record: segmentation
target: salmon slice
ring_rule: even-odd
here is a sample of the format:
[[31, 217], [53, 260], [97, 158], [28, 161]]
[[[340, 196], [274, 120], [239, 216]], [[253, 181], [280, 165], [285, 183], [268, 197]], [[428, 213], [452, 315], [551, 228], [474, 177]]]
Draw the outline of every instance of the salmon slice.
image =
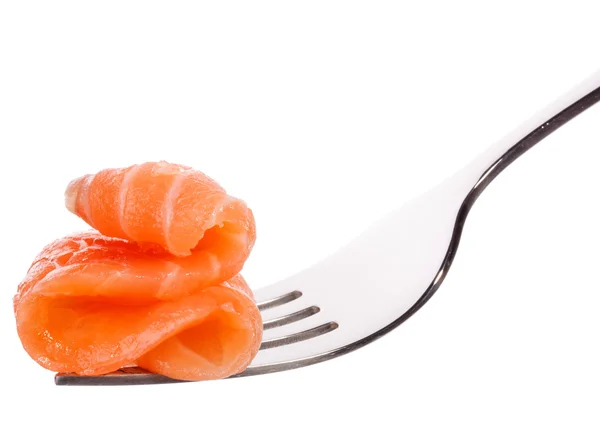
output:
[[222, 283], [205, 283], [195, 270], [195, 255], [201, 255], [202, 251], [195, 252], [189, 257], [176, 257], [164, 251], [149, 251], [132, 242], [106, 237], [94, 231], [65, 237], [45, 247], [33, 263], [24, 281], [20, 284], [14, 303], [18, 332], [27, 353], [42, 366], [56, 372], [96, 375], [107, 373], [133, 363], [155, 373], [182, 380], [203, 380], [223, 378], [245, 370], [258, 351], [262, 337], [262, 321], [251, 291], [241, 275], [236, 275]]
[[[141, 164], [119, 169], [105, 169], [93, 175], [85, 175], [71, 182], [65, 192], [65, 202], [68, 209], [104, 235], [142, 243], [160, 245], [174, 255], [188, 257], [211, 227], [220, 227], [218, 242], [209, 240], [222, 261], [244, 261], [255, 241], [255, 225], [252, 213], [242, 200], [229, 196], [219, 184], [203, 173], [185, 166], [162, 161]], [[246, 252], [239, 257], [224, 257], [231, 250]], [[208, 245], [203, 243], [202, 248], [206, 250]]]
[[73, 180], [66, 189], [65, 202], [68, 209], [96, 230], [67, 236], [46, 246], [34, 261], [14, 298], [14, 308], [19, 336], [26, 351], [39, 364], [51, 371], [84, 375], [101, 375], [134, 363], [150, 371], [180, 380], [202, 380], [223, 378], [245, 370], [258, 351], [262, 337], [262, 321], [252, 293], [240, 272], [254, 245], [256, 232], [253, 214], [244, 201], [228, 195], [222, 187], [206, 175], [189, 167], [165, 162], [150, 162], [121, 169], [108, 169]]

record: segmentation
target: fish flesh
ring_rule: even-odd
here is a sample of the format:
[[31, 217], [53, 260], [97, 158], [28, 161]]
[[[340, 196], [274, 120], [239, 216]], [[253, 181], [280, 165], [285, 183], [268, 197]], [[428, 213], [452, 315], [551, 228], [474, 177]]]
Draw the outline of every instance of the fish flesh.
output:
[[133, 364], [155, 373], [182, 380], [202, 380], [223, 378], [244, 371], [258, 351], [262, 337], [262, 321], [252, 292], [240, 273], [255, 243], [256, 231], [253, 214], [244, 201], [228, 195], [221, 186], [204, 174], [185, 166], [163, 162], [149, 162], [126, 168], [105, 170], [78, 178], [68, 185], [65, 195], [65, 204], [69, 210], [87, 222], [94, 230], [69, 235], [46, 246], [35, 259], [13, 300], [18, 334], [27, 353], [44, 368], [57, 372], [85, 375], [102, 375]]

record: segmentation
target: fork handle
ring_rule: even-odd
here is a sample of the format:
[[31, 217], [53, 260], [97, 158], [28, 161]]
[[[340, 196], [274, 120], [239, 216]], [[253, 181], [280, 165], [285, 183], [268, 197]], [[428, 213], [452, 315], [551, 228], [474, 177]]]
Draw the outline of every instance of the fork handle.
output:
[[491, 181], [510, 164], [544, 138], [592, 106], [600, 100], [600, 69], [588, 78], [540, 111], [478, 156], [460, 171], [453, 175], [447, 184], [452, 184], [460, 193], [462, 198], [474, 201]]
[[[404, 215], [404, 220], [413, 217], [425, 218], [431, 214], [430, 218], [443, 221], [441, 227], [434, 230], [419, 231], [413, 236], [404, 232], [404, 237], [400, 236], [403, 241], [412, 243], [413, 255], [418, 258], [412, 260], [412, 264], [421, 266], [411, 277], [422, 285], [424, 279], [432, 282], [418, 299], [394, 324], [397, 325], [409, 318], [427, 302], [443, 282], [455, 257], [467, 216], [475, 201], [487, 186], [509, 165], [544, 138], [595, 104], [600, 101], [600, 69], [597, 72], [546, 107], [477, 157], [469, 164], [450, 178], [417, 199], [417, 212], [398, 212], [397, 215]], [[398, 222], [394, 214], [383, 228], [379, 228], [378, 232], [388, 234]], [[436, 271], [424, 265], [429, 263], [433, 266], [442, 263]], [[421, 222], [426, 226], [437, 227], [429, 221]], [[376, 235], [375, 240], [366, 244], [367, 249], [371, 244], [378, 244]], [[424, 243], [420, 237], [425, 236], [428, 240]], [[403, 257], [406, 262], [410, 262], [410, 257]], [[435, 254], [443, 254], [436, 258]]]

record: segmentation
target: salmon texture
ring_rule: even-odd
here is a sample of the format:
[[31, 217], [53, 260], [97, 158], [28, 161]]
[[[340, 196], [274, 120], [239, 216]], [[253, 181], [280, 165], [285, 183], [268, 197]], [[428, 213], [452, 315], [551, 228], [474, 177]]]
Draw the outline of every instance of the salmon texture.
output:
[[76, 179], [68, 185], [65, 195], [66, 207], [96, 230], [64, 237], [46, 246], [34, 261], [13, 299], [18, 332], [25, 350], [42, 366], [56, 372], [96, 375], [108, 373], [130, 364], [135, 364], [155, 373], [182, 380], [202, 380], [223, 378], [244, 371], [258, 351], [262, 335], [262, 321], [252, 293], [240, 273], [256, 239], [255, 222], [251, 211], [242, 200], [229, 196], [216, 182], [200, 172], [184, 166], [160, 162], [152, 162], [121, 169], [108, 169]]

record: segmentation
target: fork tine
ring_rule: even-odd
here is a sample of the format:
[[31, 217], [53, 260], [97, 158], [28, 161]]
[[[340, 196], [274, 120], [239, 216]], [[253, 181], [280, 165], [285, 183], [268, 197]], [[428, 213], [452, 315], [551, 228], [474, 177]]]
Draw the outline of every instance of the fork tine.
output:
[[256, 303], [260, 311], [266, 310], [275, 307], [286, 304], [293, 301], [302, 296], [302, 292], [295, 290], [282, 295], [259, 302]]
[[[332, 316], [328, 313], [327, 309], [323, 309], [315, 305], [313, 305], [307, 308], [304, 308], [297, 312], [302, 317], [283, 325], [270, 327], [264, 329], [263, 340], [265, 340], [287, 336], [288, 335], [305, 331], [331, 321], [335, 321]], [[299, 312], [303, 312], [305, 311], [310, 311], [310, 314], [300, 314]], [[295, 314], [290, 314], [278, 318], [285, 318]], [[264, 321], [268, 323], [274, 320]]]
[[284, 315], [280, 317], [267, 320], [263, 322], [263, 330], [268, 330], [279, 327], [287, 325], [304, 319], [316, 314], [320, 312], [320, 308], [316, 306], [312, 306], [290, 314]]
[[[253, 369], [270, 365], [276, 365], [283, 362], [294, 362], [303, 361], [307, 358], [324, 354], [340, 346], [337, 333], [341, 330], [336, 322], [322, 322], [320, 325], [316, 326], [305, 332], [291, 334], [283, 338], [278, 338], [274, 340], [266, 339], [263, 343], [267, 343], [271, 346], [260, 350], [248, 369]], [[280, 341], [286, 345], [279, 345]]]
[[263, 341], [260, 348], [261, 350], [274, 348], [311, 339], [337, 329], [340, 326], [334, 322], [330, 322], [298, 332], [291, 333], [278, 337], [268, 339]]
[[160, 375], [154, 374], [137, 367], [135, 368], [123, 368], [115, 372], [99, 376], [80, 376], [73, 374], [56, 374], [54, 380], [56, 385], [65, 386], [110, 386], [133, 385], [163, 384], [180, 383], [185, 381], [177, 380]]
[[268, 321], [290, 315], [314, 306], [318, 306], [314, 302], [310, 297], [304, 294], [284, 304], [277, 305], [266, 309], [261, 309], [261, 314], [263, 322]]

